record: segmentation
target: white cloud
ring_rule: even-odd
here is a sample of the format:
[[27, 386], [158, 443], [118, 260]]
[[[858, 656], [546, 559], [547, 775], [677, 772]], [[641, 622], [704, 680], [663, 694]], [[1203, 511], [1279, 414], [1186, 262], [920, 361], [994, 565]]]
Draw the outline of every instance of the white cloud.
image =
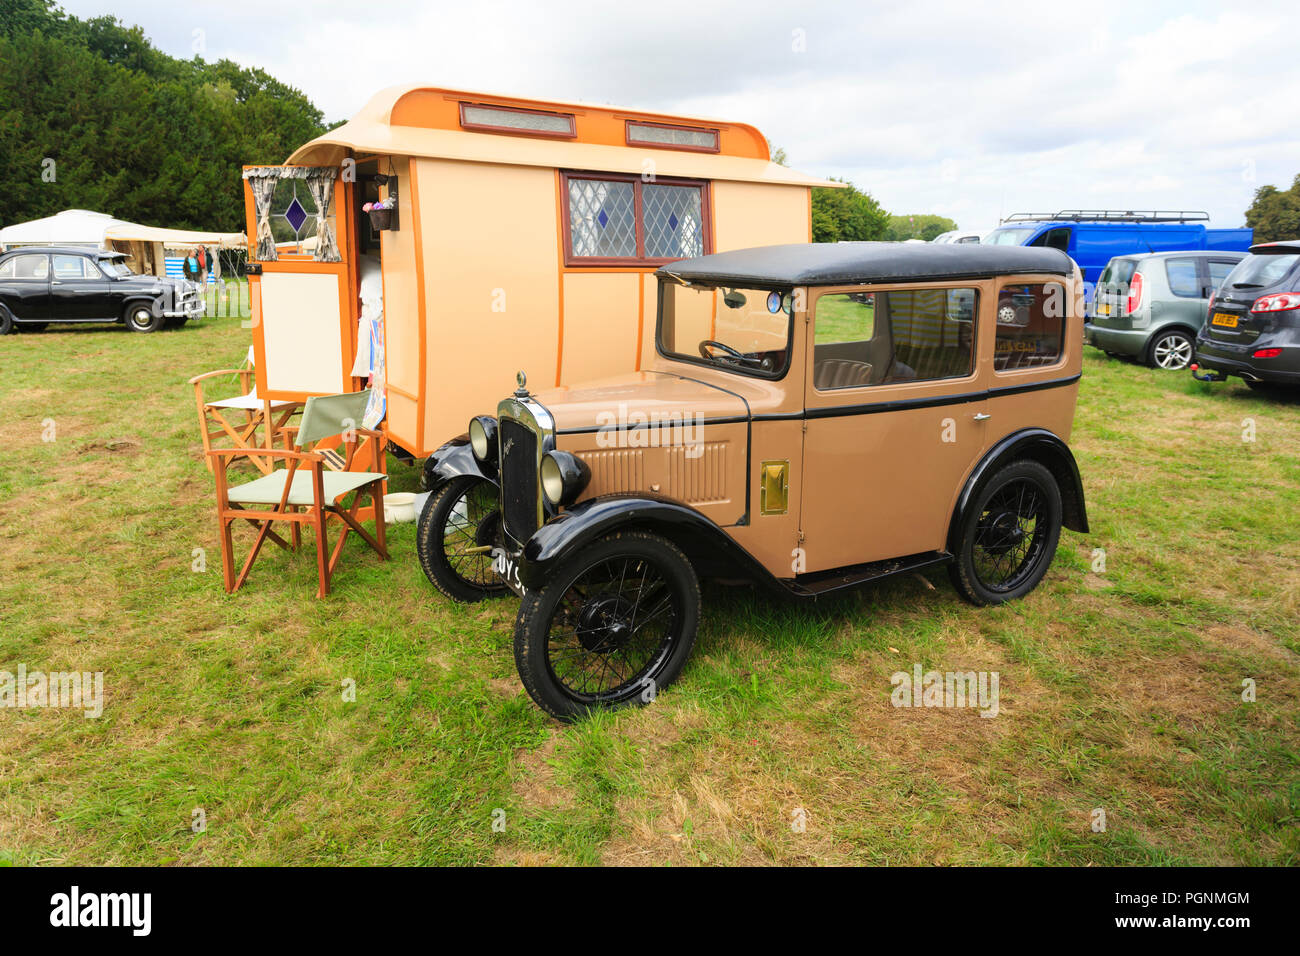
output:
[[[1294, 3], [1264, 2], [1240, 11], [1206, 0], [1141, 4], [1104, 0], [1080, 6], [997, 0], [980, 4], [918, 0], [906, 4], [749, 2], [580, 5], [532, 2], [367, 5], [330, 0], [292, 8], [245, 0], [185, 9], [131, 0], [66, 0], [64, 7], [81, 16], [109, 12], [141, 25], [168, 53], [189, 56], [192, 29], [203, 28], [210, 60], [225, 56], [258, 67], [307, 92], [331, 120], [347, 117], [384, 85], [414, 82], [695, 113], [754, 123], [805, 171], [848, 177], [894, 212], [941, 212], [970, 228], [991, 227], [1001, 213], [1083, 206], [1208, 209], [1220, 224], [1237, 226], [1257, 184], [1288, 185], [1300, 168], [1300, 80], [1292, 64], [1300, 16]], [[804, 53], [794, 49], [795, 30], [807, 42]]]

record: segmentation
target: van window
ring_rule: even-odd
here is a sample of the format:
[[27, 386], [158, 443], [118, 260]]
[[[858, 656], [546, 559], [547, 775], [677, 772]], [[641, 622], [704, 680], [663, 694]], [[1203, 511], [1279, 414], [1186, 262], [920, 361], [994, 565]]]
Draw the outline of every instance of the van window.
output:
[[48, 275], [48, 258], [44, 255], [19, 255], [5, 262], [0, 268], [0, 278], [37, 279], [45, 279]]
[[1197, 257], [1167, 259], [1165, 264], [1167, 277], [1170, 289], [1173, 294], [1180, 297], [1201, 298], [1202, 294]]
[[1057, 227], [1049, 230], [1035, 239], [1031, 244], [1032, 246], [1053, 248], [1068, 253], [1072, 231], [1070, 227]]
[[998, 293], [994, 369], [999, 372], [1052, 365], [1061, 358], [1067, 305], [1067, 298], [1064, 286], [1058, 283], [1035, 283], [1004, 286]]
[[819, 391], [904, 382], [938, 380], [969, 375], [973, 368], [973, 320], [978, 308], [978, 292], [973, 287], [827, 294], [815, 300], [814, 387]]

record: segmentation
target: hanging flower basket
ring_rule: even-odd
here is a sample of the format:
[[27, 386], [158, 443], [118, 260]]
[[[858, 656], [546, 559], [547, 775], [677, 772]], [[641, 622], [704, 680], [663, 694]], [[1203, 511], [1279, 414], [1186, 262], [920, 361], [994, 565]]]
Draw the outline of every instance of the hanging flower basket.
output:
[[394, 229], [394, 202], [392, 198], [364, 204], [362, 208], [369, 215], [372, 227], [377, 231]]

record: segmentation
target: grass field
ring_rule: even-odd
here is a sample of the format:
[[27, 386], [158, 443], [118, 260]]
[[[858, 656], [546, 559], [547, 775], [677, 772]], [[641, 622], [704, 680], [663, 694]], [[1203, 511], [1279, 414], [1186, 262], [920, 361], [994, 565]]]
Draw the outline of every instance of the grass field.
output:
[[[51, 331], [0, 338], [0, 670], [103, 671], [104, 716], [50, 709], [0, 709], [0, 860], [28, 864], [786, 863], [1297, 864], [1300, 846], [1300, 404], [1106, 360], [1089, 349], [1072, 444], [1083, 472], [1093, 530], [1087, 538], [1067, 531], [1047, 580], [1022, 603], [981, 611], [959, 601], [941, 570], [810, 607], [781, 604], [742, 590], [706, 589], [702, 635], [681, 679], [651, 706], [561, 726], [545, 718], [521, 691], [511, 652], [514, 599], [457, 607], [434, 595], [415, 560], [412, 524], [392, 529], [390, 564], [351, 541], [330, 598], [316, 602], [313, 552], [265, 554], [236, 598], [222, 593], [211, 478], [201, 460], [189, 375], [239, 363], [249, 340], [234, 318], [149, 336], [112, 328]], [[999, 672], [1001, 713], [891, 707], [891, 673], [924, 668]], [[415, 490], [417, 470], [393, 463], [392, 490]], [[1241, 700], [1245, 678], [1256, 681], [1256, 702]], [[356, 681], [356, 702], [341, 699], [346, 679]], [[206, 572], [195, 572], [195, 549], [206, 550]]]

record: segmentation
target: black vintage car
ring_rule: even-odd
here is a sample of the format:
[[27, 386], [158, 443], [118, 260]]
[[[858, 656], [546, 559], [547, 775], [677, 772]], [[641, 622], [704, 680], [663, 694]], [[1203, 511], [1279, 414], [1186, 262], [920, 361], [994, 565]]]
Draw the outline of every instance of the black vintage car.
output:
[[204, 311], [203, 297], [197, 284], [184, 280], [132, 273], [124, 263], [124, 254], [80, 247], [24, 247], [0, 255], [0, 335], [17, 330], [38, 330], [53, 322], [80, 323], [121, 322], [135, 332], [154, 332], [168, 324], [180, 324]]

